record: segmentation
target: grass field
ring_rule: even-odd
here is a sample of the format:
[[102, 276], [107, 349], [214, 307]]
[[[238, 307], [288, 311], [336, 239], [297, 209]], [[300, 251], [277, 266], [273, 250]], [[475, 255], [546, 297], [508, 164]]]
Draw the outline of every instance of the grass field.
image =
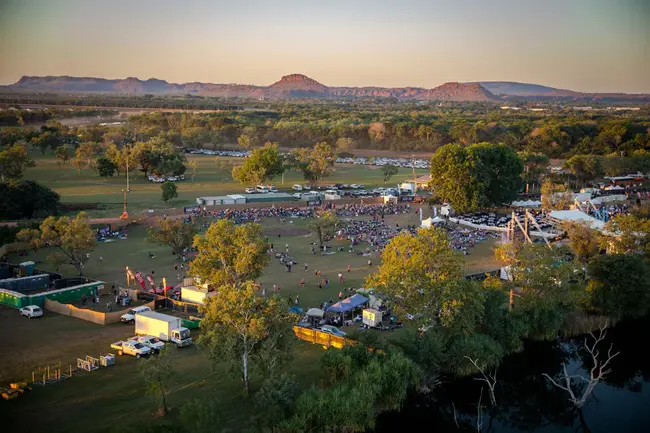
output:
[[[153, 397], [145, 395], [143, 379], [137, 370], [138, 361], [130, 357], [120, 357], [115, 367], [104, 369], [45, 387], [39, 387], [15, 400], [0, 403], [1, 427], [6, 431], [55, 432], [109, 431], [112, 427], [151, 419], [156, 405]], [[110, 352], [110, 343], [133, 335], [133, 326], [120, 324], [102, 326], [48, 312], [41, 320], [22, 319], [15, 310], [0, 305], [0, 327], [5, 330], [0, 351], [0, 385], [28, 378], [35, 367], [58, 362], [67, 365], [88, 354], [94, 356]], [[348, 287], [363, 287], [366, 276], [381, 262], [378, 252], [372, 255], [373, 268], [367, 267], [368, 258], [344, 251], [324, 256], [310, 253], [311, 243], [317, 239], [306, 230], [306, 221], [296, 219], [283, 223], [276, 219], [263, 220], [264, 235], [280, 250], [289, 245], [290, 253], [298, 262], [290, 274], [274, 257], [259, 280], [269, 291], [274, 284], [281, 285], [281, 295], [293, 299], [299, 294], [301, 307], [308, 308], [338, 297], [338, 292]], [[240, 431], [253, 422], [254, 407], [251, 400], [241, 397], [241, 382], [223, 365], [213, 370], [206, 357], [195, 347], [174, 351], [176, 371], [169, 402], [175, 409], [191, 398], [214, 399], [230, 431]], [[86, 276], [124, 287], [126, 266], [147, 274], [154, 271], [157, 282], [164, 276], [171, 282], [176, 282], [175, 259], [169, 247], [146, 243], [146, 226], [134, 223], [128, 227], [128, 239], [98, 244], [84, 270]], [[37, 167], [28, 171], [27, 178], [43, 181], [61, 194], [64, 202], [102, 203], [109, 206], [101, 212], [93, 212], [94, 216], [115, 216], [121, 209], [120, 194], [123, 178], [112, 179], [105, 183], [89, 172], [83, 172], [80, 178], [72, 168], [59, 169], [52, 158], [39, 158]], [[196, 157], [202, 163], [194, 185], [189, 181], [178, 183], [181, 196], [172, 206], [192, 204], [196, 196], [240, 191], [242, 187], [231, 182], [223, 183], [216, 179], [213, 157]], [[294, 359], [284, 368], [297, 377], [303, 386], [320, 385], [324, 378], [319, 362], [321, 348], [295, 339], [293, 351]], [[464, 257], [466, 274], [492, 270], [499, 266], [493, 259], [493, 241], [485, 241], [474, 248]], [[383, 184], [379, 170], [356, 166], [339, 166], [330, 182], [363, 183], [367, 186]], [[159, 199], [159, 186], [140, 179], [133, 183], [130, 209], [159, 208], [165, 206]], [[386, 217], [385, 224], [420, 224], [415, 205], [411, 213]], [[10, 256], [10, 261], [35, 260], [38, 267], [49, 269], [47, 248], [25, 257]], [[324, 276], [329, 279], [329, 287], [319, 290], [315, 283]], [[74, 268], [64, 266], [59, 270], [67, 276], [74, 276]], [[284, 182], [288, 187], [299, 179], [293, 172]], [[395, 181], [409, 177], [411, 171], [403, 170]], [[348, 246], [345, 241], [332, 241], [331, 247]], [[342, 285], [336, 276], [340, 271], [346, 278]], [[253, 389], [261, 384], [259, 378], [254, 377]], [[304, 278], [307, 284], [300, 289], [299, 281]], [[318, 269], [322, 277], [313, 274]]]
[[[60, 194], [64, 203], [100, 204], [101, 208], [88, 211], [90, 217], [119, 217], [123, 207], [123, 198], [122, 191], [126, 185], [125, 175], [110, 177], [106, 182], [91, 169], [84, 169], [79, 173], [73, 166], [59, 166], [53, 155], [47, 154], [31, 153], [36, 162], [36, 167], [28, 169], [25, 174], [25, 179], [41, 182]], [[128, 208], [130, 213], [151, 209], [162, 209], [196, 204], [196, 198], [202, 196], [213, 196], [236, 193], [242, 193], [247, 185], [242, 185], [231, 180], [223, 181], [230, 178], [226, 173], [217, 171], [215, 156], [199, 155], [187, 155], [188, 160], [196, 160], [200, 164], [193, 183], [189, 170], [185, 175], [187, 180], [177, 182], [179, 197], [169, 204], [162, 202], [160, 185], [144, 179], [142, 173], [134, 171], [130, 174], [130, 192], [128, 196]], [[383, 176], [379, 168], [356, 165], [338, 165], [332, 176], [326, 179], [326, 183], [362, 183], [368, 188], [372, 188], [383, 185]], [[286, 173], [283, 186], [279, 178], [273, 181], [281, 192], [289, 192], [294, 183], [305, 183], [300, 173], [293, 171]], [[390, 181], [391, 186], [412, 177], [412, 170], [402, 168]], [[239, 158], [218, 157], [240, 165], [243, 160]], [[416, 175], [426, 174], [426, 170], [416, 170]]]

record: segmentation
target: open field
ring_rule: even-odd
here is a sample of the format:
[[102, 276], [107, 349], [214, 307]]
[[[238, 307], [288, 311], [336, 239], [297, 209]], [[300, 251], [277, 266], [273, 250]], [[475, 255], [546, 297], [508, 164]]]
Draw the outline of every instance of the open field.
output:
[[[149, 420], [155, 407], [154, 398], [144, 395], [144, 385], [134, 357], [120, 357], [115, 367], [98, 371], [35, 390], [14, 400], [0, 404], [3, 426], [10, 431], [20, 431], [20, 423], [36, 412], [40, 415], [31, 419], [30, 432], [107, 431], [113, 426]], [[20, 317], [15, 310], [0, 306], [0, 327], [11, 331], [4, 337], [0, 357], [0, 384], [27, 378], [35, 367], [61, 362], [64, 366], [87, 354], [95, 356], [109, 352], [111, 343], [132, 335], [133, 325], [117, 324], [102, 326], [47, 311], [42, 319], [31, 320]], [[306, 221], [295, 219], [292, 225], [267, 218], [263, 223], [265, 235], [280, 249], [289, 243], [290, 253], [299, 262], [290, 274], [274, 257], [260, 280], [270, 291], [273, 284], [281, 285], [281, 295], [293, 298], [300, 294], [300, 306], [304, 308], [315, 306], [331, 298], [336, 299], [339, 291], [349, 287], [359, 288], [371, 269], [367, 264], [368, 258], [344, 251], [325, 256], [310, 254], [311, 243], [317, 239], [310, 234], [304, 234]], [[170, 404], [177, 408], [190, 398], [214, 399], [231, 431], [241, 431], [242, 426], [251, 425], [254, 408], [251, 400], [240, 395], [240, 382], [224, 365], [213, 371], [206, 357], [195, 347], [174, 351], [177, 374], [173, 380]], [[99, 244], [84, 269], [89, 277], [102, 279], [109, 284], [125, 285], [124, 267], [128, 266], [146, 273], [154, 271], [157, 281], [163, 276], [174, 282], [174, 259], [169, 248], [145, 243], [145, 227], [135, 224], [129, 227], [129, 239]], [[320, 383], [324, 377], [318, 362], [322, 348], [296, 340], [294, 344], [294, 359], [284, 369], [296, 376], [304, 387]], [[486, 241], [473, 248], [465, 259], [467, 273], [493, 270], [497, 265], [492, 258], [492, 241]], [[415, 211], [407, 214], [386, 217], [386, 224], [417, 224], [419, 219]], [[316, 268], [331, 281], [328, 288], [316, 289]], [[39, 250], [36, 257], [30, 252], [30, 258], [40, 262], [39, 266], [47, 268], [46, 250]], [[373, 269], [379, 262], [378, 253], [372, 253]], [[339, 272], [344, 274], [346, 280], [344, 285], [336, 279]], [[347, 246], [345, 242], [332, 241], [332, 247]], [[298, 282], [303, 278], [307, 281], [304, 288], [299, 288]], [[65, 267], [62, 272], [72, 276], [73, 269]], [[74, 414], [92, 412], [92, 418]], [[156, 255], [156, 259], [149, 259], [149, 250]], [[260, 384], [259, 378], [253, 381], [254, 388]], [[304, 270], [304, 262], [308, 263], [308, 271]], [[348, 263], [352, 270], [347, 272]]]
[[[112, 427], [150, 420], [156, 406], [154, 397], [145, 395], [143, 379], [137, 369], [138, 361], [131, 357], [120, 357], [114, 367], [75, 377], [58, 384], [39, 387], [15, 400], [0, 403], [0, 416], [7, 431], [23, 431], [25, 419], [30, 421], [29, 432], [109, 431]], [[74, 364], [77, 357], [98, 356], [109, 352], [111, 343], [133, 335], [133, 325], [117, 324], [102, 326], [47, 311], [43, 319], [31, 320], [20, 317], [15, 310], [2, 306], [0, 310], [0, 328], [7, 330], [0, 351], [0, 385], [27, 379], [36, 367], [61, 362], [63, 366]], [[270, 291], [274, 283], [281, 287], [280, 294], [292, 300], [299, 294], [301, 308], [309, 308], [338, 297], [338, 293], [346, 289], [363, 287], [365, 278], [380, 262], [379, 253], [373, 252], [370, 258], [347, 252], [347, 241], [329, 241], [334, 251], [340, 246], [346, 250], [330, 255], [311, 254], [311, 244], [317, 240], [306, 228], [307, 221], [293, 218], [286, 222], [269, 218], [262, 221], [264, 233], [277, 250], [284, 250], [287, 243], [291, 254], [298, 262], [289, 274], [274, 256], [259, 281]], [[171, 417], [178, 416], [178, 407], [193, 398], [214, 400], [230, 431], [241, 431], [255, 422], [253, 401], [242, 397], [240, 380], [222, 364], [213, 370], [206, 356], [196, 347], [174, 351], [176, 371], [169, 400], [172, 407]], [[174, 264], [180, 264], [169, 248], [146, 242], [146, 226], [138, 223], [128, 225], [128, 239], [98, 244], [84, 268], [85, 276], [105, 281], [108, 285], [125, 286], [125, 266], [149, 274], [154, 273], [157, 282], [164, 276], [170, 284], [184, 276], [174, 270]], [[117, 216], [121, 211], [121, 190], [124, 185], [123, 176], [105, 182], [90, 171], [82, 171], [81, 176], [71, 167], [59, 168], [53, 158], [38, 156], [36, 168], [28, 170], [26, 178], [41, 181], [58, 191], [65, 203], [101, 203], [106, 209], [90, 212], [93, 217]], [[213, 156], [188, 156], [201, 162], [194, 184], [189, 179], [178, 183], [180, 198], [171, 205], [175, 207], [192, 204], [197, 196], [240, 192], [242, 187], [232, 182], [220, 182]], [[284, 369], [296, 376], [303, 387], [320, 384], [324, 378], [319, 362], [321, 347], [294, 340], [293, 359]], [[166, 206], [160, 199], [160, 186], [144, 180], [140, 176], [132, 182], [129, 210], [162, 209]], [[363, 183], [368, 187], [383, 184], [380, 169], [358, 166], [337, 166], [337, 170], [328, 182]], [[493, 240], [481, 242], [464, 257], [466, 274], [492, 270], [498, 267], [492, 252]], [[385, 216], [385, 224], [419, 225], [418, 205], [412, 205], [412, 211], [407, 214]], [[40, 268], [50, 269], [47, 259], [48, 249], [42, 249], [25, 257], [9, 256], [11, 262], [34, 260]], [[300, 180], [298, 173], [290, 173], [285, 180], [285, 189]], [[409, 178], [412, 171], [402, 169], [391, 184]], [[315, 284], [322, 278], [329, 278], [329, 287], [318, 289]], [[64, 266], [59, 270], [70, 277], [75, 273], [73, 267]], [[253, 376], [253, 390], [260, 385], [259, 377]], [[339, 272], [346, 278], [343, 284], [336, 278]], [[104, 299], [96, 309], [106, 309]], [[299, 281], [305, 278], [305, 287], [299, 287]], [[315, 270], [321, 270], [321, 278], [314, 275]], [[424, 217], [429, 217], [429, 210], [424, 207]], [[367, 266], [368, 259], [372, 259], [373, 267]]]
[[[105, 181], [92, 170], [84, 169], [80, 173], [71, 165], [60, 167], [53, 155], [32, 154], [36, 162], [36, 167], [28, 169], [25, 174], [25, 179], [41, 182], [53, 189], [61, 195], [63, 203], [99, 204], [101, 208], [88, 211], [90, 217], [119, 217], [123, 207], [123, 196], [122, 191], [126, 185], [126, 179], [124, 175], [112, 177]], [[196, 198], [202, 196], [213, 196], [237, 193], [242, 194], [246, 186], [232, 181], [229, 174], [217, 171], [215, 156], [199, 155], [187, 155], [188, 160], [195, 160], [200, 163], [193, 183], [189, 171], [185, 174], [186, 180], [177, 182], [179, 197], [168, 204], [162, 201], [160, 185], [144, 179], [141, 172], [132, 171], [130, 175], [130, 185], [131, 191], [128, 195], [128, 209], [130, 214], [149, 209], [157, 210], [196, 204]], [[383, 177], [380, 168], [355, 165], [339, 165], [333, 175], [327, 179], [326, 183], [362, 183], [368, 188], [372, 188], [383, 185]], [[279, 178], [273, 181], [281, 192], [289, 192], [294, 183], [305, 183], [299, 172], [287, 172], [283, 186]], [[404, 181], [412, 177], [412, 170], [401, 168], [398, 174], [390, 180], [391, 185]], [[235, 165], [241, 164], [244, 159], [238, 158], [217, 157], [231, 162]], [[426, 174], [426, 170], [416, 170], [416, 175]]]
[[[14, 400], [0, 402], [0, 416], [3, 432], [105, 432], [117, 427], [150, 420], [156, 406], [155, 398], [145, 395], [143, 380], [137, 369], [138, 361], [132, 357], [119, 357], [115, 366], [71, 378], [60, 383], [46, 386], [36, 386], [34, 390]], [[29, 320], [18, 316], [16, 311], [3, 306], [0, 309], [0, 322], [5, 330], [10, 326], [14, 334], [3, 337], [3, 349], [0, 353], [0, 365], [18, 367], [27, 375], [32, 369], [29, 365], [43, 365], [50, 359], [59, 359], [64, 366], [87, 354], [95, 356], [109, 352], [110, 343], [131, 335], [132, 326], [120, 324], [101, 326], [47, 312], [41, 320]], [[212, 400], [223, 415], [224, 423], [232, 432], [241, 431], [241, 426], [251, 425], [254, 411], [251, 399], [245, 399], [241, 394], [241, 383], [224, 365], [212, 371], [208, 359], [194, 346], [173, 351], [175, 370], [169, 402], [172, 408], [171, 416], [176, 416], [181, 405], [192, 398]], [[313, 383], [318, 384], [323, 378], [318, 359], [323, 350], [319, 347], [296, 341], [293, 360], [286, 368], [306, 387]], [[253, 377], [253, 388], [260, 386], [260, 379]], [[37, 360], [41, 362], [34, 364], [26, 364]]]

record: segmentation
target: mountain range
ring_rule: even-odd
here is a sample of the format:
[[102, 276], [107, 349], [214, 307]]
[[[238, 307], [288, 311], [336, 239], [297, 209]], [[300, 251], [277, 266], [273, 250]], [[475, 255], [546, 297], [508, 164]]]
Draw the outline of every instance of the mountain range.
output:
[[435, 101], [503, 101], [523, 99], [546, 100], [563, 100], [617, 102], [650, 102], [650, 94], [600, 93], [584, 93], [533, 84], [497, 81], [464, 83], [450, 82], [431, 89], [416, 87], [385, 88], [381, 87], [330, 87], [302, 74], [289, 74], [269, 86], [263, 86], [236, 84], [219, 84], [195, 82], [177, 84], [158, 79], [141, 80], [137, 78], [113, 79], [86, 77], [56, 76], [24, 76], [14, 84], [0, 87], [5, 90], [18, 91], [67, 93], [154, 94], [187, 94], [201, 96], [283, 99], [296, 98], [391, 98], [416, 101], [428, 100]]

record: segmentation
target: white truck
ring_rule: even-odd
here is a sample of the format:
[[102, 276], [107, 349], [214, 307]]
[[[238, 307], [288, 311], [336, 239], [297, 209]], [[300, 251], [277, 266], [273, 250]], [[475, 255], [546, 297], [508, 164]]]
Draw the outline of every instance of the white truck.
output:
[[124, 340], [126, 341], [121, 341], [111, 344], [111, 348], [115, 349], [120, 356], [124, 354], [134, 356], [137, 358], [145, 357], [150, 355], [152, 351], [150, 348], [141, 343], [135, 341], [129, 340]]
[[139, 335], [146, 335], [155, 337], [161, 340], [174, 343], [178, 347], [185, 347], [193, 344], [189, 329], [181, 326], [181, 319], [177, 317], [172, 316], [151, 311], [139, 313], [135, 317], [135, 333]]
[[159, 353], [163, 349], [165, 345], [164, 341], [163, 341], [158, 338], [148, 335], [142, 335], [140, 336], [136, 336], [129, 338], [130, 341], [134, 341], [142, 344], [148, 347], [155, 353]]

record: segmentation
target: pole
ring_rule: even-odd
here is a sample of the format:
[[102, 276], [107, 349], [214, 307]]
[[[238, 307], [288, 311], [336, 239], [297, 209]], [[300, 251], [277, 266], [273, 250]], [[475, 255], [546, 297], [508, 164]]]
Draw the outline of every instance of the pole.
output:
[[126, 147], [129, 151], [127, 154], [126, 163], [126, 179], [127, 191], [131, 190], [130, 189], [129, 178], [129, 162], [130, 152], [130, 147]]

